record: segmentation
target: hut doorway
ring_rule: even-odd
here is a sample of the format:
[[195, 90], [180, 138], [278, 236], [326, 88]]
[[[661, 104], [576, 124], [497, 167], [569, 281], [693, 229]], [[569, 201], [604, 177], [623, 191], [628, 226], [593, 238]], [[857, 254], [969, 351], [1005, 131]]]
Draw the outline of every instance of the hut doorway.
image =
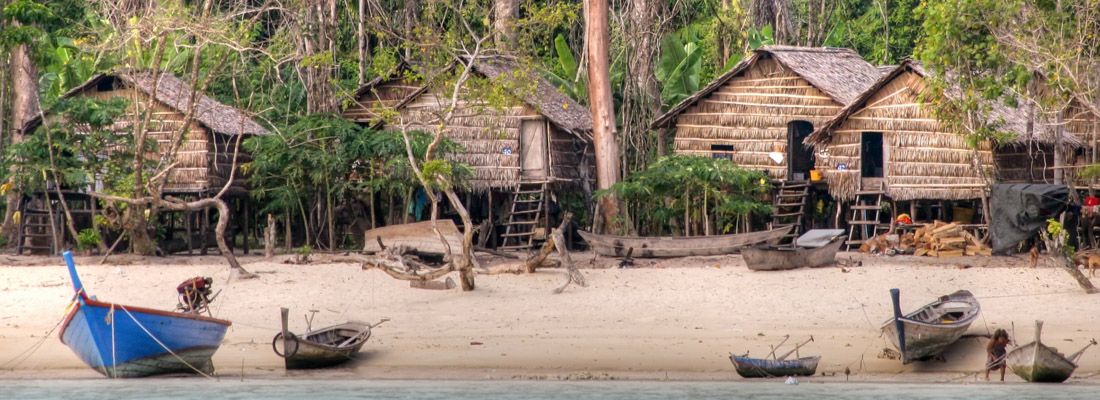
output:
[[528, 119], [522, 121], [519, 134], [521, 178], [528, 180], [543, 180], [547, 179], [548, 161], [548, 143], [546, 122], [541, 119]]
[[860, 153], [861, 175], [862, 178], [884, 178], [884, 155], [883, 138], [881, 132], [862, 132], [861, 137], [861, 155]]
[[810, 122], [804, 121], [793, 121], [788, 124], [788, 174], [787, 179], [795, 181], [802, 181], [806, 180], [814, 164], [814, 155], [812, 149], [804, 145], [803, 141], [813, 132], [813, 126]]

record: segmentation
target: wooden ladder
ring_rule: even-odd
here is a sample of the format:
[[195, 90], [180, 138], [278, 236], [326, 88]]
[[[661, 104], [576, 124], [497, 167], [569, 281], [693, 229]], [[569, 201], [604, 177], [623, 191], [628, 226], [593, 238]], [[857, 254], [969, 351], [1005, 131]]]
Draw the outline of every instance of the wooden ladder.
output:
[[518, 251], [530, 250], [535, 245], [535, 230], [540, 225], [545, 209], [545, 195], [547, 188], [547, 181], [525, 181], [521, 180], [517, 185], [514, 195], [508, 221], [505, 232], [502, 236], [503, 242], [499, 249], [507, 251], [513, 250]]
[[[16, 251], [20, 256], [26, 251], [32, 252], [39, 251], [45, 251], [52, 256], [57, 250], [57, 245], [54, 241], [53, 233], [50, 222], [50, 215], [47, 210], [33, 207], [29, 198], [24, 198], [20, 203], [19, 211], [20, 215], [17, 234]], [[61, 217], [60, 213], [55, 212], [54, 221], [59, 223]], [[60, 236], [60, 226], [54, 226]], [[61, 207], [57, 204], [53, 204], [54, 207]], [[28, 239], [32, 242], [27, 244]], [[49, 201], [47, 198], [42, 201]]]
[[848, 239], [845, 243], [846, 251], [850, 251], [853, 247], [857, 248], [864, 242], [879, 234], [879, 232], [887, 230], [889, 226], [880, 222], [882, 201], [885, 194], [884, 189], [881, 184], [877, 190], [857, 191], [855, 202], [850, 208], [852, 217], [847, 221], [849, 226], [849, 234]]
[[774, 211], [771, 225], [771, 229], [793, 226], [789, 233], [780, 240], [779, 244], [788, 244], [793, 245], [801, 230], [805, 208], [809, 192], [810, 183], [803, 181], [783, 181], [779, 187], [773, 202]]

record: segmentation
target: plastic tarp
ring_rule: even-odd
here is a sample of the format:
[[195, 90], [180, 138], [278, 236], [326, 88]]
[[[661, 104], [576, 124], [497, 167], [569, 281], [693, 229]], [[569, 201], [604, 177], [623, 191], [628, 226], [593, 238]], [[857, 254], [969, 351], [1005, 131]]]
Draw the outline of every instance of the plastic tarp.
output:
[[992, 187], [990, 199], [991, 210], [990, 233], [992, 237], [992, 250], [998, 253], [1013, 249], [1019, 243], [1032, 237], [1040, 229], [1045, 227], [1047, 219], [1056, 218], [1067, 207], [1069, 191], [1066, 185], [1038, 184], [997, 184]]

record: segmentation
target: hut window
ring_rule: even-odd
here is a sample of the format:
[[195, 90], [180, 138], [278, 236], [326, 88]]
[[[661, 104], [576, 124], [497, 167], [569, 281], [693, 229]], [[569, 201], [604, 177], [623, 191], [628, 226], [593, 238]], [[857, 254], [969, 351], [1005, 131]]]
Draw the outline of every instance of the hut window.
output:
[[734, 151], [734, 147], [731, 145], [711, 145], [712, 158], [717, 159], [721, 159], [732, 160], [732, 152]]
[[863, 132], [861, 136], [861, 177], [868, 178], [883, 177], [884, 165], [884, 159], [883, 138], [881, 132]]
[[799, 181], [807, 179], [809, 172], [813, 167], [814, 163], [814, 156], [813, 152], [809, 147], [804, 145], [803, 141], [813, 132], [813, 126], [810, 122], [804, 121], [793, 121], [788, 124], [788, 151], [789, 179]]

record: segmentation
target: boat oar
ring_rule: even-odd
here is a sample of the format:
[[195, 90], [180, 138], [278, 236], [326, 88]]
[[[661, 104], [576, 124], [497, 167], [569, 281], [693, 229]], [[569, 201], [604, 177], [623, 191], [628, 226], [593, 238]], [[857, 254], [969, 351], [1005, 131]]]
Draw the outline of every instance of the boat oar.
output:
[[374, 324], [369, 324], [367, 325], [371, 328], [374, 328], [386, 322], [390, 321], [390, 319], [388, 318], [381, 318], [380, 321]]
[[903, 363], [904, 364], [908, 363], [905, 355], [906, 351], [906, 344], [904, 328], [904, 323], [902, 320], [902, 313], [900, 307], [900, 290], [896, 288], [890, 289], [891, 298], [893, 305], [893, 310], [896, 330], [898, 337], [898, 345]]
[[1083, 355], [1084, 351], [1093, 345], [1097, 345], [1097, 341], [1094, 339], [1090, 339], [1089, 343], [1085, 347], [1066, 358], [1076, 364], [1078, 359]]
[[782, 341], [777, 345], [771, 347], [772, 349], [771, 353], [768, 355], [774, 358], [773, 359], [775, 358], [775, 351], [777, 348], [782, 346], [790, 337], [789, 333], [788, 335], [785, 335], [783, 341]]
[[783, 355], [778, 358], [779, 361], [785, 360], [787, 357], [793, 353], [797, 352], [799, 348], [809, 343], [814, 341], [814, 339], [812, 335], [811, 335], [809, 339], [801, 344], [796, 344], [795, 348]]

